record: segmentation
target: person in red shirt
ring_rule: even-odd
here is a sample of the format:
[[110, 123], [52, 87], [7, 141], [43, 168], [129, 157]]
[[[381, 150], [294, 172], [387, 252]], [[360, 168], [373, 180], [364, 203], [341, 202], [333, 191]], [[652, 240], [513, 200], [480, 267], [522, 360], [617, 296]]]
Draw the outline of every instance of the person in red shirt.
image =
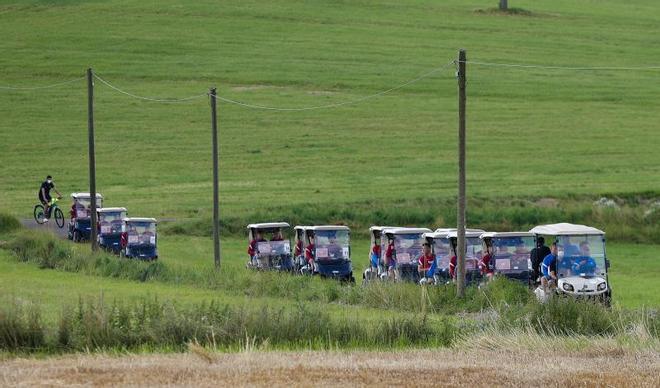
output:
[[491, 280], [494, 275], [494, 271], [493, 266], [494, 262], [492, 252], [493, 247], [489, 244], [487, 244], [486, 249], [486, 253], [481, 259], [478, 264], [481, 271], [482, 276], [486, 276], [486, 280]]
[[386, 249], [385, 256], [385, 264], [387, 268], [388, 276], [391, 279], [395, 279], [396, 275], [396, 251], [393, 237], [388, 236], [388, 245]]
[[418, 270], [420, 278], [424, 278], [431, 267], [435, 259], [435, 255], [432, 254], [431, 247], [429, 243], [425, 242], [423, 245], [423, 252], [418, 260]]
[[256, 265], [257, 263], [257, 257], [258, 249], [257, 251], [258, 242], [262, 242], [266, 241], [262, 236], [261, 232], [256, 230], [254, 239], [249, 243], [248, 247], [247, 252], [250, 257], [251, 262]]
[[309, 240], [309, 243], [305, 249], [305, 258], [308, 264], [308, 269], [313, 273], [315, 254], [315, 249], [314, 238], [313, 234], [308, 236]]
[[449, 274], [451, 279], [455, 279], [456, 277], [457, 255], [453, 255], [450, 260], [449, 267]]

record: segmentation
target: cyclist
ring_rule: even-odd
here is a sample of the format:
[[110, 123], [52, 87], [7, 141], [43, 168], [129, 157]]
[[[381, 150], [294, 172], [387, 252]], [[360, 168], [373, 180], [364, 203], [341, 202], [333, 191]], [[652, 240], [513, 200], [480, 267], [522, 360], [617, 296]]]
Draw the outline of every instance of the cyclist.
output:
[[55, 185], [53, 181], [52, 176], [48, 175], [45, 180], [41, 185], [39, 190], [38, 197], [40, 201], [44, 207], [44, 222], [48, 222], [49, 220], [48, 218], [50, 214], [50, 206], [52, 199], [50, 192], [52, 189], [58, 195], [58, 199], [62, 197], [61, 193], [55, 189]]

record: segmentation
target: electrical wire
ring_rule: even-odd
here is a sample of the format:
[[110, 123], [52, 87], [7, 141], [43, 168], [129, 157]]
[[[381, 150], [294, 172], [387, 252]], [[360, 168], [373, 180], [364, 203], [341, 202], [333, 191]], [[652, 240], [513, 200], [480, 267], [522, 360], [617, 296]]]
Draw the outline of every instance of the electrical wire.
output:
[[26, 90], [26, 91], [33, 90], [38, 90], [52, 88], [68, 84], [79, 81], [85, 78], [85, 76], [53, 84], [41, 86], [31, 87], [25, 87], [5, 86], [1, 86], [0, 84], [0, 89], [7, 90], [15, 90], [19, 91]]
[[656, 66], [624, 67], [611, 67], [607, 66], [601, 67], [580, 67], [562, 66], [540, 65], [522, 64], [500, 63], [484, 62], [467, 60], [463, 63], [481, 66], [499, 67], [522, 68], [531, 68], [559, 70], [601, 71], [611, 70], [614, 71], [624, 71], [647, 70], [660, 70], [660, 66]]
[[255, 109], [278, 111], [304, 111], [322, 109], [334, 108], [358, 103], [387, 94], [417, 82], [451, 66], [456, 62], [452, 60], [443, 66], [436, 68], [417, 77], [404, 83], [380, 92], [355, 99], [342, 102], [314, 106], [295, 108], [284, 108], [252, 104], [239, 101], [218, 95], [214, 97], [218, 100], [248, 108]]
[[154, 98], [142, 96], [137, 95], [123, 90], [113, 85], [109, 82], [105, 80], [95, 73], [93, 73], [94, 78], [98, 79], [101, 82], [112, 89], [120, 93], [137, 99], [154, 102], [167, 103], [181, 103], [205, 97], [209, 94], [205, 93], [182, 98], [173, 99], [159, 98]]

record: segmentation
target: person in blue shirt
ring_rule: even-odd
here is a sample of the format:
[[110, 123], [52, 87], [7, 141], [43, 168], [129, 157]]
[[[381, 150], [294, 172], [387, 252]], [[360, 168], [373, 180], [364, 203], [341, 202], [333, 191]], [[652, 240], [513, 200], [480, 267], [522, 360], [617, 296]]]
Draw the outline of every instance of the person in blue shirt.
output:
[[576, 258], [576, 259], [572, 267], [573, 274], [580, 274], [593, 275], [596, 269], [596, 263], [594, 259], [590, 256], [590, 248], [587, 242], [585, 241], [580, 243], [580, 256]]
[[556, 285], [557, 275], [557, 257], [558, 251], [557, 244], [553, 243], [550, 248], [551, 253], [546, 256], [543, 260], [541, 267], [542, 274], [541, 281], [542, 285], [546, 290], [548, 286], [554, 282]]

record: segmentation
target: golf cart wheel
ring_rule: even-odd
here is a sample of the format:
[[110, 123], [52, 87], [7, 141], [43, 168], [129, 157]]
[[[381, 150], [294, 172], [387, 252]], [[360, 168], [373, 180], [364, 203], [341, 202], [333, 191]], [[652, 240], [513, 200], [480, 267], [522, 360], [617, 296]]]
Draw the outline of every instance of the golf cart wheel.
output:
[[59, 228], [63, 228], [64, 224], [64, 216], [61, 210], [62, 209], [56, 208], [54, 212], [55, 220]]
[[37, 224], [43, 224], [44, 222], [44, 207], [41, 205], [35, 205], [34, 210], [34, 218], [36, 223], [37, 221]]

